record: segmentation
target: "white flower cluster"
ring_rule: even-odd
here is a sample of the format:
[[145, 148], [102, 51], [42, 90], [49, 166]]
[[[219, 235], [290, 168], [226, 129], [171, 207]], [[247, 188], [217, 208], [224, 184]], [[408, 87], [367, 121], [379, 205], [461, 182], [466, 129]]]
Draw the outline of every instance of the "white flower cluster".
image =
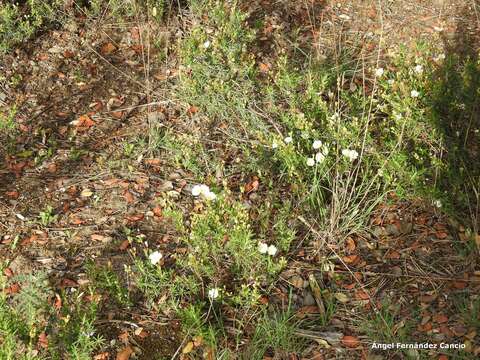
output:
[[[293, 138], [290, 136], [288, 136], [283, 139], [283, 140], [285, 144], [289, 144], [293, 142]], [[278, 142], [274, 141], [273, 140], [271, 147], [272, 145], [272, 149], [277, 149], [279, 146]]]
[[268, 244], [261, 242], [259, 242], [259, 246], [258, 249], [261, 254], [267, 254], [271, 256], [275, 256], [278, 250], [277, 249], [274, 245], [270, 245], [270, 247]]
[[355, 150], [347, 149], [343, 149], [341, 152], [343, 156], [344, 156], [350, 160], [348, 161], [352, 161], [352, 162], [357, 159], [359, 155], [357, 151]]
[[418, 64], [417, 64], [414, 69], [415, 73], [420, 74], [424, 73], [423, 72], [423, 66]]
[[311, 167], [315, 165], [315, 163], [320, 163], [324, 162], [325, 159], [329, 152], [328, 146], [327, 144], [323, 144], [321, 140], [314, 140], [312, 146], [314, 150], [321, 150], [316, 153], [314, 157], [308, 158], [306, 164]]
[[220, 293], [220, 290], [217, 288], [210, 288], [208, 292], [208, 297], [213, 300], [219, 297]]
[[154, 251], [149, 255], [149, 259], [152, 265], [156, 265], [163, 257], [162, 253], [158, 251]]
[[416, 98], [419, 97], [420, 93], [416, 90], [412, 90], [411, 92], [411, 96], [412, 98]]
[[382, 68], [378, 68], [377, 70], [376, 68], [375, 75], [377, 77], [381, 77], [384, 73], [384, 69]]
[[200, 196], [205, 199], [208, 200], [215, 200], [216, 198], [216, 194], [212, 192], [208, 186], [204, 184], [198, 184], [193, 186], [191, 192], [194, 197]]

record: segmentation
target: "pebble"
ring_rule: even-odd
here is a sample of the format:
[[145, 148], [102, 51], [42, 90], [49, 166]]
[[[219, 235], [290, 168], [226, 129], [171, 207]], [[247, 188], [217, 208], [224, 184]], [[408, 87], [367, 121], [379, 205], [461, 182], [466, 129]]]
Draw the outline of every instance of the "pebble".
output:
[[388, 235], [397, 236], [401, 235], [400, 234], [400, 232], [396, 225], [392, 224], [387, 224], [385, 228], [385, 232], [386, 231]]
[[315, 305], [316, 303], [314, 298], [312, 294], [308, 291], [306, 291], [304, 296], [303, 299], [303, 306], [308, 306]]
[[172, 181], [166, 180], [168, 181], [165, 181], [158, 186], [157, 190], [161, 192], [165, 192], [173, 190], [174, 187]]

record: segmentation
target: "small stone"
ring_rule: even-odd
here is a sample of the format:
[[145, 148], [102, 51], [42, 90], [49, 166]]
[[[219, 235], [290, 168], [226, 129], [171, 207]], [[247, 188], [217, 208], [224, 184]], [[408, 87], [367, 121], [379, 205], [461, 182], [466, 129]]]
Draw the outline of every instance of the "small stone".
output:
[[181, 174], [178, 173], [178, 172], [174, 172], [172, 173], [168, 176], [169, 180], [176, 180], [181, 179]]
[[387, 227], [386, 225], [385, 229], [388, 235], [395, 236], [399, 236], [400, 234], [400, 232], [396, 225], [392, 224], [387, 224]]
[[167, 192], [173, 190], [174, 187], [172, 181], [166, 180], [168, 181], [165, 181], [161, 184], [158, 186], [157, 190], [161, 192]]
[[401, 221], [400, 224], [400, 232], [403, 234], [408, 234], [412, 232], [413, 228], [413, 223], [409, 221]]
[[383, 228], [379, 226], [375, 227], [374, 227], [372, 231], [373, 235], [378, 238], [383, 237], [381, 236], [385, 235], [385, 232]]
[[312, 294], [308, 291], [306, 291], [303, 300], [303, 306], [308, 306], [315, 305], [316, 303], [314, 298]]

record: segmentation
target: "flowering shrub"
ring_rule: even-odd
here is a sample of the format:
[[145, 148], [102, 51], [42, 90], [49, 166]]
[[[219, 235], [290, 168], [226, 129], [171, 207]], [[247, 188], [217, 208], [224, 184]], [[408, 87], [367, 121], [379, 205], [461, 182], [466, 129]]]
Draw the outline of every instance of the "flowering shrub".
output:
[[[268, 289], [276, 279], [276, 276], [287, 263], [282, 254], [287, 249], [293, 237], [283, 222], [278, 221], [278, 238], [265, 239], [253, 231], [248, 211], [242, 203], [230, 199], [227, 194], [215, 195], [215, 202], [202, 197], [203, 210], [190, 216], [189, 220], [175, 226], [182, 240], [181, 246], [188, 248], [186, 252], [170, 254], [158, 251], [147, 251], [145, 261], [137, 258], [133, 272], [137, 278], [136, 284], [146, 297], [150, 306], [167, 311], [172, 308], [181, 315], [188, 317], [198, 313], [208, 314], [210, 305], [240, 306], [240, 308], [253, 309], [263, 306], [259, 301], [262, 291]], [[207, 185], [199, 184], [192, 187], [191, 195], [195, 202], [199, 202], [199, 197], [213, 192]], [[180, 218], [170, 210], [164, 212], [165, 217], [174, 216], [177, 223]], [[164, 259], [170, 259], [173, 265], [164, 266]], [[185, 309], [187, 302], [191, 307]], [[216, 318], [221, 318], [221, 314], [217, 314]]]

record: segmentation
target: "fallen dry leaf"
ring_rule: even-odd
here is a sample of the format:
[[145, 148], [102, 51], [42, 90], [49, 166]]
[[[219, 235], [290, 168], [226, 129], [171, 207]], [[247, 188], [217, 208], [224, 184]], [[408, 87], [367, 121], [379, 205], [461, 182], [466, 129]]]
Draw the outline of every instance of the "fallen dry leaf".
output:
[[400, 259], [401, 255], [398, 251], [394, 250], [390, 251], [389, 251], [387, 256], [386, 257], [386, 258], [391, 259]]
[[441, 333], [448, 337], [453, 337], [454, 335], [454, 333], [445, 325], [441, 325], [439, 330], [440, 330]]
[[428, 322], [422, 325], [418, 325], [417, 328], [419, 331], [423, 332], [427, 332], [432, 330], [433, 326], [431, 322]]
[[439, 239], [444, 239], [448, 237], [448, 233], [443, 231], [437, 231], [436, 233], [436, 237]]
[[13, 283], [13, 284], [6, 288], [5, 287], [4, 293], [8, 295], [9, 294], [15, 294], [19, 292], [21, 288], [19, 284], [17, 283]]
[[62, 288], [67, 287], [78, 287], [78, 283], [77, 282], [73, 280], [68, 278], [63, 278], [60, 284], [61, 289]]
[[267, 305], [269, 302], [269, 298], [266, 296], [264, 295], [259, 298], [259, 302], [264, 305]]
[[89, 197], [93, 195], [93, 192], [89, 189], [88, 188], [83, 190], [82, 191], [80, 195], [82, 196], [80, 197]]
[[74, 57], [75, 54], [71, 51], [69, 50], [65, 50], [63, 53], [64, 58], [65, 58], [69, 59]]
[[18, 191], [14, 190], [12, 191], [8, 191], [5, 193], [7, 197], [11, 198], [12, 199], [16, 199], [20, 196], [19, 195]]
[[350, 264], [353, 265], [359, 262], [360, 258], [358, 255], [349, 255], [344, 257], [343, 256], [343, 260], [346, 264]]
[[13, 271], [9, 268], [8, 267], [4, 269], [3, 274], [8, 278], [12, 277], [13, 275]]
[[134, 196], [130, 191], [126, 190], [124, 193], [125, 200], [130, 204], [134, 202], [135, 201], [135, 197]]
[[116, 119], [122, 119], [122, 118], [124, 114], [124, 112], [122, 111], [113, 111], [109, 114], [112, 114], [110, 115]]
[[197, 347], [201, 346], [203, 343], [203, 337], [201, 336], [195, 336], [193, 339], [194, 346]]
[[271, 66], [270, 64], [266, 63], [261, 63], [260, 62], [259, 67], [260, 72], [265, 73], [266, 73], [270, 70]]
[[360, 341], [357, 337], [353, 336], [347, 336], [347, 335], [343, 337], [341, 341], [344, 346], [351, 348], [356, 348], [360, 343]]
[[193, 349], [194, 347], [194, 343], [191, 341], [187, 343], [182, 350], [182, 354], [186, 354], [190, 353]]
[[125, 219], [133, 223], [133, 222], [137, 222], [143, 220], [144, 216], [144, 214], [135, 214], [131, 215], [125, 216]]
[[91, 238], [93, 241], [98, 241], [105, 242], [111, 239], [110, 237], [98, 234], [93, 234], [92, 233]]
[[369, 294], [365, 291], [363, 290], [359, 290], [355, 293], [355, 297], [358, 299], [363, 300], [369, 300], [370, 298]]
[[75, 225], [80, 225], [84, 223], [85, 223], [85, 221], [76, 216], [75, 217], [74, 215], [70, 217], [70, 224]]
[[49, 348], [48, 347], [48, 338], [45, 332], [42, 332], [39, 336], [38, 341], [38, 345], [45, 349]]
[[305, 317], [306, 314], [316, 314], [320, 313], [318, 306], [314, 305], [310, 305], [308, 306], [304, 306], [299, 309], [296, 314], [297, 317], [301, 319]]
[[355, 241], [350, 237], [349, 236], [346, 240], [346, 248], [347, 252], [351, 253], [351, 252], [355, 251], [356, 247]]
[[71, 124], [75, 126], [77, 129], [77, 131], [85, 131], [87, 130], [95, 124], [95, 122], [87, 115], [83, 115], [78, 118], [78, 119], [71, 122]]
[[187, 110], [187, 114], [190, 115], [192, 115], [198, 112], [199, 111], [198, 107], [194, 106], [192, 106]]
[[152, 211], [156, 217], [162, 217], [162, 212], [163, 214], [162, 208], [161, 208], [157, 206], [158, 207], [153, 208]]
[[110, 357], [110, 353], [108, 352], [104, 352], [94, 355], [93, 360], [108, 360]]
[[155, 166], [161, 165], [162, 162], [161, 159], [155, 158], [151, 158], [153, 159], [146, 159], [145, 158], [144, 163], [148, 165]]
[[118, 335], [118, 339], [124, 343], [127, 344], [129, 339], [129, 335], [127, 331], [125, 331], [123, 332]]
[[117, 353], [116, 358], [116, 360], [128, 360], [133, 353], [133, 350], [130, 345], [124, 348], [124, 349]]
[[127, 249], [130, 245], [130, 244], [129, 240], [124, 240], [121, 244], [120, 243], [119, 250], [123, 251]]
[[53, 305], [56, 310], [60, 310], [62, 306], [62, 300], [59, 294], [55, 293], [55, 298], [54, 303]]
[[438, 323], [440, 324], [448, 322], [448, 317], [443, 314], [437, 314], [433, 315], [433, 321]]
[[252, 180], [245, 185], [245, 191], [247, 194], [258, 190], [259, 186], [259, 181], [258, 177], [254, 176]]
[[100, 50], [102, 55], [109, 55], [115, 51], [116, 49], [116, 47], [111, 43], [109, 42], [102, 45]]

